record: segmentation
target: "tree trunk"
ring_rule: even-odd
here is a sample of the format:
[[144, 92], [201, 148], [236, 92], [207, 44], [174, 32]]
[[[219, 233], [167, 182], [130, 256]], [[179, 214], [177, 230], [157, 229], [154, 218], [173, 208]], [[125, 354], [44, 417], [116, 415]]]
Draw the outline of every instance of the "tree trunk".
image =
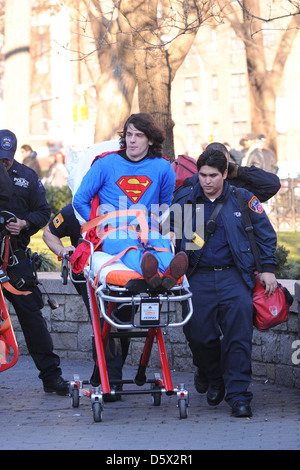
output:
[[159, 126], [164, 129], [166, 136], [164, 147], [164, 155], [169, 157], [172, 162], [175, 156], [173, 134], [174, 123], [172, 119], [171, 104], [171, 85], [176, 72], [188, 53], [200, 25], [199, 5], [203, 3], [191, 0], [187, 2], [173, 0], [172, 6], [177, 15], [176, 26], [183, 30], [194, 21], [193, 29], [173, 39], [170, 46], [164, 45], [161, 38], [162, 32], [158, 21], [158, 0], [144, 0], [141, 4], [140, 0], [120, 0], [119, 9], [126, 18], [132, 30], [133, 41], [136, 66], [136, 73], [138, 88], [139, 107], [141, 112], [146, 112], [152, 115]]
[[[219, 2], [238, 37], [244, 41], [246, 55], [250, 98], [251, 120], [251, 128], [252, 132], [265, 134], [267, 139], [267, 146], [277, 155], [276, 107], [276, 99], [278, 90], [283, 76], [284, 68], [300, 25], [300, 19], [299, 15], [291, 17], [286, 29], [282, 34], [272, 66], [272, 70], [267, 70], [264, 46], [262, 33], [257, 33], [251, 37], [250, 32], [253, 31], [253, 18], [243, 11], [241, 15], [240, 7], [234, 6], [226, 0], [219, 0]], [[260, 17], [260, 0], [244, 0], [243, 5], [249, 12], [256, 17]]]
[[129, 72], [117, 61], [116, 57], [111, 55], [111, 63], [105, 72], [101, 74], [96, 83], [97, 97], [97, 113], [95, 133], [95, 142], [99, 142], [116, 138], [116, 133], [121, 130], [126, 120], [129, 116], [131, 112], [131, 108], [136, 82], [135, 75], [131, 72]]
[[[95, 131], [95, 142], [99, 142], [112, 139], [117, 137], [117, 133], [121, 130], [126, 120], [130, 116], [133, 97], [136, 86], [135, 66], [134, 55], [132, 51], [132, 40], [130, 28], [122, 16], [118, 14], [118, 20], [113, 20], [110, 24], [102, 11], [102, 3], [98, 0], [93, 0], [93, 8], [92, 10], [90, 0], [84, 2], [89, 8], [89, 16], [96, 44], [98, 45], [97, 50], [101, 73], [96, 82], [97, 102], [97, 113]], [[100, 48], [98, 44], [102, 44]]]

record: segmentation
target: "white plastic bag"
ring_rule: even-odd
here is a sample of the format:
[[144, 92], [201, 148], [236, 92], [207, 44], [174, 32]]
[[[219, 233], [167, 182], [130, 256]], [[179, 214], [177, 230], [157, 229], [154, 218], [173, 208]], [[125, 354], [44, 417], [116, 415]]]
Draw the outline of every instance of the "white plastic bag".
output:
[[85, 150], [77, 151], [70, 149], [67, 156], [67, 160], [66, 165], [69, 173], [68, 180], [68, 184], [72, 192], [73, 197], [74, 196], [81, 183], [82, 179], [89, 169], [95, 157], [105, 152], [110, 151], [116, 151], [120, 149], [119, 142], [119, 138], [114, 140], [101, 142], [102, 143], [97, 143]]

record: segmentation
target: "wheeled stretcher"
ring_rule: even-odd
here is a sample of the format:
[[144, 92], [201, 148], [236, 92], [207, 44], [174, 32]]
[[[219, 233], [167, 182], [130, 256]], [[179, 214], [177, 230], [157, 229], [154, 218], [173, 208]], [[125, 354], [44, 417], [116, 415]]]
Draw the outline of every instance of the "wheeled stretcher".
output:
[[[168, 291], [159, 290], [151, 291], [141, 275], [125, 266], [120, 260], [112, 260], [112, 256], [99, 251], [94, 251], [94, 245], [86, 240], [90, 245], [91, 253], [88, 264], [84, 269], [84, 277], [87, 284], [91, 310], [91, 318], [101, 383], [100, 387], [88, 388], [84, 387], [90, 383], [75, 375], [70, 383], [70, 395], [73, 408], [79, 406], [80, 397], [85, 396], [90, 397], [94, 420], [98, 422], [102, 421], [104, 397], [114, 394], [126, 395], [148, 393], [152, 395], [152, 401], [154, 405], [160, 405], [162, 393], [169, 395], [176, 395], [180, 418], [186, 418], [188, 413], [189, 395], [183, 384], [173, 387], [162, 330], [164, 328], [180, 327], [188, 322], [193, 312], [191, 299], [192, 295], [186, 277], [182, 277], [174, 287]], [[112, 335], [116, 337], [145, 337], [144, 348], [138, 366], [136, 376], [131, 380], [122, 380], [120, 390], [111, 389], [111, 385], [117, 382], [109, 381], [106, 363], [105, 353], [109, 339]], [[162, 378], [157, 373], [152, 381], [146, 379], [146, 369], [148, 365], [154, 340], [156, 340], [160, 361]], [[170, 302], [188, 302], [188, 315], [180, 322], [174, 322], [170, 313]], [[131, 318], [122, 319], [121, 310], [124, 306], [131, 306], [132, 313]], [[124, 384], [135, 384], [138, 388], [127, 390], [122, 388]], [[102, 329], [100, 323], [101, 316], [104, 321]], [[146, 384], [151, 384], [149, 388], [141, 387]], [[72, 279], [72, 270], [70, 274]]]

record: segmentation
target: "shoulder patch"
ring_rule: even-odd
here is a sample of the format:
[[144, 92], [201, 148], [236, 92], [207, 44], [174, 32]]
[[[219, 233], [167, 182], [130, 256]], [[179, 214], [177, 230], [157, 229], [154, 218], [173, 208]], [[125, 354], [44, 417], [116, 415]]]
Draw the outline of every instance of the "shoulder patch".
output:
[[63, 223], [64, 219], [61, 213], [60, 213], [56, 215], [53, 220], [53, 225], [54, 223], [55, 228], [57, 228]]
[[255, 196], [254, 195], [248, 203], [249, 208], [256, 213], [260, 214], [264, 212], [263, 206], [262, 205], [258, 198]]

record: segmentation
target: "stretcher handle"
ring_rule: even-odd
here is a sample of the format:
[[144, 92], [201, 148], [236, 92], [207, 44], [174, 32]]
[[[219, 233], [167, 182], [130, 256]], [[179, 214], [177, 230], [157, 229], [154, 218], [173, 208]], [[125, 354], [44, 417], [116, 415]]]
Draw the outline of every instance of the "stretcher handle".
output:
[[[137, 305], [141, 304], [142, 297], [139, 295], [135, 295], [128, 297], [113, 297], [104, 293], [105, 286], [101, 285], [96, 291], [96, 296], [98, 293], [98, 298], [100, 303], [101, 313], [105, 319], [108, 323], [116, 328], [123, 329], [131, 329], [141, 327], [141, 325], [129, 323], [124, 323], [120, 324], [116, 322], [106, 314], [105, 301], [110, 302], [120, 303], [120, 298], [122, 301], [122, 303], [129, 303]], [[159, 327], [165, 326], [172, 327], [180, 327], [186, 324], [190, 319], [193, 313], [193, 308], [191, 299], [192, 295], [191, 291], [187, 291], [187, 293], [176, 297], [171, 297], [167, 295], [163, 295], [159, 294], [160, 302], [177, 301], [188, 301], [189, 310], [187, 315], [181, 322], [177, 322], [159, 325], [155, 327]]]

